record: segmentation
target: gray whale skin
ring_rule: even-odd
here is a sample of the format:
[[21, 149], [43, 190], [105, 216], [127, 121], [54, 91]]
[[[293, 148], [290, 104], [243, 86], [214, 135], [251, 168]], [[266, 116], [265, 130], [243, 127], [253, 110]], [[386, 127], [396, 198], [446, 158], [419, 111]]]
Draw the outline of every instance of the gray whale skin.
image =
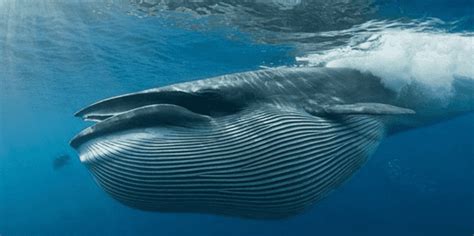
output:
[[90, 170], [98, 184], [111, 196], [122, 203], [135, 208], [152, 211], [208, 213], [240, 217], [267, 219], [288, 217], [298, 214], [323, 198], [349, 178], [364, 164], [384, 137], [401, 131], [441, 121], [473, 110], [474, 90], [471, 81], [458, 79], [453, 82], [453, 93], [449, 99], [437, 99], [423, 94], [421, 85], [413, 83], [396, 92], [386, 88], [380, 78], [349, 69], [311, 68], [275, 68], [227, 75], [203, 80], [181, 83], [105, 99], [81, 110], [75, 115], [97, 123], [79, 133], [70, 143], [77, 151], [81, 161]]

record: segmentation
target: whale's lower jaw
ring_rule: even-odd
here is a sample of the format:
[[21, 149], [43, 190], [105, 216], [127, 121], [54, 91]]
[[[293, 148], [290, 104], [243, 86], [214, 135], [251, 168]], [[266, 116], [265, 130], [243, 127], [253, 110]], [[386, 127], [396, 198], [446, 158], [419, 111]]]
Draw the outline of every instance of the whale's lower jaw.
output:
[[99, 137], [83, 144], [78, 148], [81, 160], [90, 169], [99, 185], [113, 197], [126, 205], [144, 210], [168, 212], [190, 212], [207, 213], [252, 218], [282, 218], [297, 214], [324, 197], [352, 175], [363, 164], [379, 142], [383, 135], [382, 123], [372, 117], [360, 115], [350, 115], [333, 119], [317, 117], [297, 112], [284, 113], [264, 110], [254, 110], [232, 116], [215, 119], [213, 123], [190, 128], [178, 127], [152, 127], [129, 130]]

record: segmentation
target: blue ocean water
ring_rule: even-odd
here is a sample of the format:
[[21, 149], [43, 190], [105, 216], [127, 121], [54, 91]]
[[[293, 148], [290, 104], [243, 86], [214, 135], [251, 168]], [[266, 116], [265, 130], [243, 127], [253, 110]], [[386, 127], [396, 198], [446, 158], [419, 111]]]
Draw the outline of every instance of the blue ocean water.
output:
[[[127, 207], [115, 201], [99, 188], [68, 143], [70, 138], [87, 125], [73, 117], [74, 112], [91, 103], [103, 98], [178, 82], [267, 67], [300, 65], [305, 63], [334, 62], [334, 56], [348, 59], [337, 63], [378, 71], [363, 64], [346, 63], [362, 57], [339, 49], [351, 44], [361, 30], [360, 25], [374, 20], [399, 22], [402, 26], [395, 29], [379, 27], [377, 33], [390, 45], [394, 29], [396, 39], [408, 47], [413, 38], [447, 44], [431, 44], [437, 64], [424, 64], [410, 53], [403, 54], [413, 66], [409, 68], [412, 77], [425, 81], [426, 70], [432, 71], [437, 67], [449, 74], [471, 76], [474, 63], [468, 56], [466, 65], [457, 67], [451, 64], [452, 59], [468, 54], [474, 49], [473, 28], [474, 1], [470, 0], [404, 1], [376, 1], [377, 10], [362, 19], [357, 18], [352, 26], [343, 25], [327, 31], [332, 33], [329, 40], [342, 42], [328, 49], [319, 41], [278, 40], [270, 42], [274, 34], [258, 34], [255, 27], [249, 29], [234, 21], [222, 25], [209, 18], [183, 16], [179, 13], [150, 13], [127, 1], [26, 1], [0, 0], [0, 235], [444, 235], [472, 235], [474, 231], [474, 115], [470, 114], [431, 126], [410, 131], [385, 139], [369, 162], [349, 181], [307, 212], [292, 218], [274, 221], [252, 220], [200, 214], [178, 214], [145, 212]], [[54, 159], [65, 154], [73, 158], [60, 169], [53, 168]], [[367, 57], [369, 62], [387, 60], [369, 50]], [[427, 21], [431, 28], [418, 38], [419, 30]], [[311, 48], [311, 55], [304, 55], [306, 48]], [[381, 47], [389, 53], [393, 47]], [[436, 86], [445, 82], [433, 81]], [[346, 41], [337, 36], [348, 36]]]

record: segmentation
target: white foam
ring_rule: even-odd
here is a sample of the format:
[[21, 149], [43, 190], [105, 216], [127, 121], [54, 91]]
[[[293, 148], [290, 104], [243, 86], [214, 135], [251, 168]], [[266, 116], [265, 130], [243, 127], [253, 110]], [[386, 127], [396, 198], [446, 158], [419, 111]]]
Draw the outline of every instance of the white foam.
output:
[[321, 53], [312, 54], [297, 58], [297, 60], [306, 62], [312, 65], [324, 65], [328, 67], [347, 67], [370, 73], [383, 79], [384, 85], [398, 92], [402, 87], [415, 81], [424, 85], [432, 91], [438, 94], [450, 94], [452, 81], [459, 76], [474, 79], [474, 36], [467, 34], [458, 34], [439, 32], [423, 32], [407, 29], [385, 29], [369, 36], [362, 42], [358, 42], [349, 46], [328, 50]]

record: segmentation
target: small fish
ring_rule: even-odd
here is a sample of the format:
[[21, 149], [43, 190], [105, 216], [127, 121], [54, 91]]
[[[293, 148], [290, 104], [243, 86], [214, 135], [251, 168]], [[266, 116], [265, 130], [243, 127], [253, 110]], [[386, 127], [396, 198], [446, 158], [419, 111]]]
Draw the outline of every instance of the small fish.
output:
[[63, 154], [57, 157], [53, 160], [53, 169], [56, 170], [57, 170], [63, 167], [67, 164], [68, 164], [71, 158], [68, 154]]

